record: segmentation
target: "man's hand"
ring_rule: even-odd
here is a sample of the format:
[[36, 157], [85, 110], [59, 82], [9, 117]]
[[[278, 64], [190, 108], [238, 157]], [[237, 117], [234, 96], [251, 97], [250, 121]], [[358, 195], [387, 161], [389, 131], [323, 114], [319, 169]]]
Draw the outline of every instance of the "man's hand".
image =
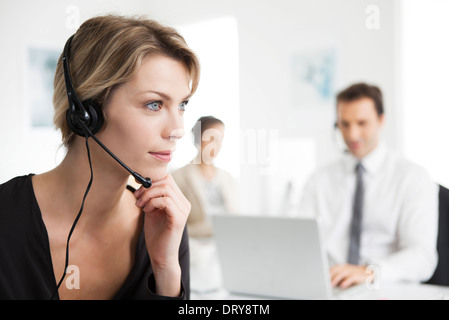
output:
[[334, 287], [338, 286], [342, 288], [347, 288], [351, 286], [359, 284], [366, 281], [370, 277], [371, 273], [366, 271], [366, 266], [355, 265], [347, 264], [342, 265], [338, 265], [331, 267], [330, 272], [332, 286]]

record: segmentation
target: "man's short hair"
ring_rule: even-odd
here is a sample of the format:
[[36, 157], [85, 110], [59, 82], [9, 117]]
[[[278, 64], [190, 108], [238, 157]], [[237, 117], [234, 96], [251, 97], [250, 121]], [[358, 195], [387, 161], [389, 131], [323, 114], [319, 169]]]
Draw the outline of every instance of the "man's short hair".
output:
[[339, 102], [350, 102], [358, 100], [362, 98], [369, 98], [373, 100], [375, 104], [375, 108], [378, 116], [384, 115], [384, 110], [382, 92], [379, 87], [365, 83], [357, 83], [352, 85], [340, 92], [337, 96], [337, 107]]

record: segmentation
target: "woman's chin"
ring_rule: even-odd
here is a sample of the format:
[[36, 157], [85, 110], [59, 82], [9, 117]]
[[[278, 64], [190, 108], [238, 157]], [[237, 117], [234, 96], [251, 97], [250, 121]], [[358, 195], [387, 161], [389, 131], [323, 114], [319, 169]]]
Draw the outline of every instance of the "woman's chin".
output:
[[166, 168], [163, 170], [151, 170], [151, 172], [147, 172], [147, 175], [144, 177], [149, 177], [152, 181], [153, 183], [159, 181], [163, 179], [167, 176], [168, 173]]

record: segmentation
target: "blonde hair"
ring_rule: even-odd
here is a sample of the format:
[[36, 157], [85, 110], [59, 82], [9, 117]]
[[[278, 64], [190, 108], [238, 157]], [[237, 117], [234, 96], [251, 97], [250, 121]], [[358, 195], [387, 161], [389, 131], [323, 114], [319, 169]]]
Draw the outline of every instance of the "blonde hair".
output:
[[[112, 89], [121, 84], [129, 81], [141, 64], [144, 57], [150, 54], [161, 54], [184, 63], [189, 73], [191, 81], [191, 94], [195, 93], [199, 81], [200, 67], [198, 59], [194, 52], [188, 47], [185, 40], [175, 29], [161, 24], [155, 21], [139, 17], [128, 17], [108, 15], [91, 18], [84, 22], [77, 31], [72, 41], [69, 55], [70, 70], [74, 88], [81, 101], [91, 99], [102, 106], [107, 100]], [[62, 54], [58, 61], [54, 81], [54, 87], [53, 104], [55, 109], [54, 122], [56, 128], [61, 130], [63, 143], [67, 148], [73, 139], [74, 135], [69, 128], [66, 121], [66, 114], [68, 107], [68, 102], [63, 72], [62, 59]]]

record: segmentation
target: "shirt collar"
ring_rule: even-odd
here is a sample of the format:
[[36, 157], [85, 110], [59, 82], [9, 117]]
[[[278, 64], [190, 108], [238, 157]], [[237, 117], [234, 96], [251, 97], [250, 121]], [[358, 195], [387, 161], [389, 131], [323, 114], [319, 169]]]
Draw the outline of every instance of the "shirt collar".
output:
[[[387, 148], [383, 143], [379, 143], [377, 147], [362, 159], [361, 161], [366, 173], [371, 175], [375, 173], [381, 166], [387, 154]], [[356, 158], [352, 154], [348, 154], [345, 158], [346, 167], [349, 172], [354, 172], [355, 168], [357, 164], [360, 160]]]

